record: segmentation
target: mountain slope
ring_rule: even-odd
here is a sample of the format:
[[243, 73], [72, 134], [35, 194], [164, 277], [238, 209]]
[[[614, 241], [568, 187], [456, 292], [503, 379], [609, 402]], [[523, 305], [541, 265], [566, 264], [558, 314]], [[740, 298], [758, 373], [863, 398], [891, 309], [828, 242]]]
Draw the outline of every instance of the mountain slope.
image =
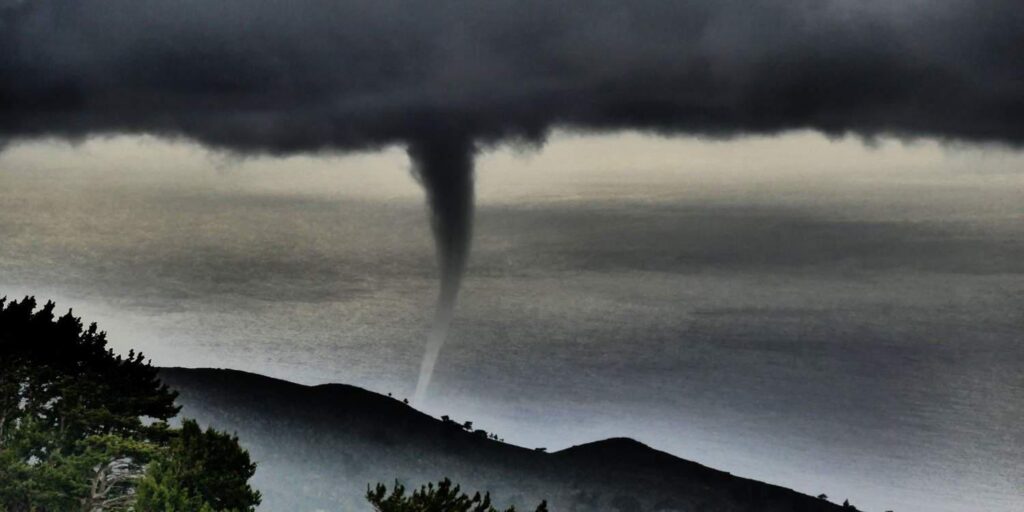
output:
[[530, 510], [542, 499], [548, 499], [551, 511], [609, 511], [822, 512], [844, 510], [839, 506], [784, 488], [741, 478], [663, 453], [627, 438], [607, 439], [548, 454], [495, 441], [423, 414], [399, 401], [352, 386], [333, 384], [310, 387], [235, 370], [163, 368], [160, 377], [178, 392], [183, 415], [223, 430], [235, 431], [260, 465], [253, 482], [266, 496], [261, 510], [294, 512], [367, 510], [363, 497], [368, 483], [400, 481], [411, 486], [448, 477], [469, 489], [489, 490], [497, 505], [515, 504], [520, 510]]

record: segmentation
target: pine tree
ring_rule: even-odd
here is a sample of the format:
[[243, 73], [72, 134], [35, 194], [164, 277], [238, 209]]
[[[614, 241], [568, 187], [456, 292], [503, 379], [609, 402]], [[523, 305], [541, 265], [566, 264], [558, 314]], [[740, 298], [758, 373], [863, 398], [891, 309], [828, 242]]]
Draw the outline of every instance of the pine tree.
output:
[[[250, 511], [260, 497], [245, 484], [255, 469], [235, 437], [209, 430], [203, 434], [193, 422], [185, 422], [186, 429], [175, 431], [166, 422], [180, 410], [173, 402], [177, 395], [159, 381], [157, 370], [132, 350], [123, 358], [107, 347], [106, 335], [93, 324], [86, 329], [71, 311], [56, 319], [52, 301], [37, 310], [35, 298], [27, 297], [19, 302], [0, 299], [0, 484], [0, 512], [126, 511], [134, 508], [140, 481], [156, 479], [146, 474], [190, 455], [202, 464], [194, 467], [189, 480], [172, 471], [160, 481], [170, 482], [189, 492], [181, 502], [169, 496], [160, 512], [228, 511]], [[181, 482], [199, 482], [194, 487]], [[198, 501], [186, 501], [197, 495]]]
[[[367, 488], [366, 498], [377, 512], [500, 512], [491, 504], [489, 492], [482, 495], [478, 492], [471, 497], [461, 492], [461, 488], [446, 478], [436, 485], [429, 483], [407, 496], [405, 487], [397, 482], [389, 494], [386, 485], [378, 483], [374, 489]], [[543, 500], [534, 512], [547, 512], [547, 503]], [[515, 507], [509, 507], [502, 512], [515, 512]]]
[[153, 463], [139, 487], [138, 506], [141, 510], [171, 510], [180, 511], [199, 510], [204, 506], [217, 511], [252, 512], [261, 500], [260, 493], [252, 489], [246, 481], [255, 473], [256, 464], [251, 462], [249, 454], [239, 446], [237, 437], [211, 429], [203, 431], [194, 420], [185, 420], [164, 454]]

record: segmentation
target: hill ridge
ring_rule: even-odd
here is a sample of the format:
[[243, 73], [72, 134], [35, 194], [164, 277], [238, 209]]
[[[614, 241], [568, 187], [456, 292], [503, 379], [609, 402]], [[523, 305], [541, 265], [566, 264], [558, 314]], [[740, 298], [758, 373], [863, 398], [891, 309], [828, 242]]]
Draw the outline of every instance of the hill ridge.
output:
[[629, 437], [615, 437], [586, 443], [547, 453], [490, 439], [456, 424], [432, 417], [395, 398], [349, 384], [305, 385], [241, 370], [206, 368], [161, 368], [161, 379], [178, 391], [183, 416], [196, 418], [204, 424], [235, 432], [259, 464], [253, 484], [265, 494], [264, 511], [367, 510], [362, 496], [368, 483], [398, 481], [414, 486], [448, 476], [466, 488], [490, 491], [496, 503], [530, 509], [545, 498], [553, 510], [634, 512], [711, 510], [725, 512], [828, 512], [845, 510], [831, 503], [778, 486], [738, 477], [656, 449]]

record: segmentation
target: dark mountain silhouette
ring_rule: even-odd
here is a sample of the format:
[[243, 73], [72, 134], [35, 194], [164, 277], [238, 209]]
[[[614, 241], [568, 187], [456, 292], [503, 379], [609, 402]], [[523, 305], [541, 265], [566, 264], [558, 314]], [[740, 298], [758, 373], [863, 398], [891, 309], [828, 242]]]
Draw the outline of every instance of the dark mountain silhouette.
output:
[[333, 384], [310, 387], [235, 370], [162, 368], [161, 378], [178, 391], [183, 415], [237, 434], [259, 465], [253, 484], [265, 494], [263, 511], [341, 511], [369, 509], [363, 497], [369, 483], [398, 481], [411, 486], [448, 477], [469, 489], [489, 490], [496, 503], [530, 509], [545, 498], [553, 511], [601, 511], [808, 512], [845, 510], [840, 506], [781, 487], [739, 477], [672, 456], [630, 439], [617, 438], [576, 446], [558, 452], [546, 453], [493, 440], [481, 431], [470, 431], [455, 422], [435, 419], [395, 399], [352, 386]]

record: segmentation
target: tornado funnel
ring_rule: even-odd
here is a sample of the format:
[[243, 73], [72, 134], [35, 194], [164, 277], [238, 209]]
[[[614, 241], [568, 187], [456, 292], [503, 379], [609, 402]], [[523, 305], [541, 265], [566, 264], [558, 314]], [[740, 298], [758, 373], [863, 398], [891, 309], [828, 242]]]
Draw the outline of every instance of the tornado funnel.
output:
[[410, 143], [407, 150], [412, 162], [414, 175], [425, 189], [430, 213], [430, 220], [435, 241], [440, 274], [440, 285], [436, 311], [427, 341], [414, 396], [414, 403], [421, 404], [425, 398], [439, 354], [449, 334], [456, 301], [468, 256], [471, 237], [474, 198], [473, 175], [474, 146], [472, 140], [465, 137], [439, 135], [435, 137]]

